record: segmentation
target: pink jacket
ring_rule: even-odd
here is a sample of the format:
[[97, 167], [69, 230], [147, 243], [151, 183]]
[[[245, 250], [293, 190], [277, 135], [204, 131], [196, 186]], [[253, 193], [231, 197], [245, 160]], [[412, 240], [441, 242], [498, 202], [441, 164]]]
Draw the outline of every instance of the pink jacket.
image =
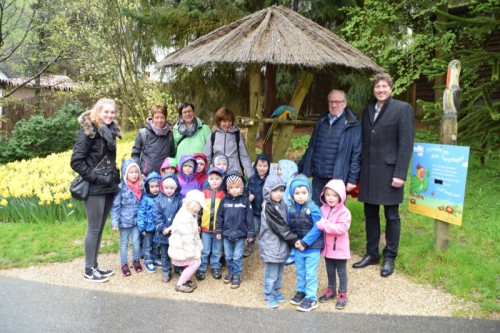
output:
[[[320, 199], [323, 204], [321, 208], [322, 218], [317, 224], [318, 229], [323, 231], [324, 239], [324, 246], [321, 252], [321, 255], [327, 258], [336, 259], [350, 259], [350, 247], [348, 229], [349, 231], [351, 220], [351, 214], [348, 208], [344, 204], [346, 197], [346, 193], [344, 181], [335, 179], [328, 182], [322, 192]], [[324, 199], [323, 193], [326, 188], [329, 188], [335, 191], [340, 197], [340, 202], [333, 208], [328, 205]]]

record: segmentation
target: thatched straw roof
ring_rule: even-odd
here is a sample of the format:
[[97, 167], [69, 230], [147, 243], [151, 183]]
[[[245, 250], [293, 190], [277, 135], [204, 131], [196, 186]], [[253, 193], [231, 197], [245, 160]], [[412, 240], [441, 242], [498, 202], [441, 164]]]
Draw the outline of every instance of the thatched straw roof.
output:
[[280, 6], [272, 6], [215, 30], [208, 34], [199, 38], [178, 51], [170, 55], [156, 65], [157, 68], [168, 66], [197, 66], [209, 64], [216, 65], [224, 63], [243, 64], [254, 63], [258, 64], [297, 65], [308, 67], [320, 68], [332, 66], [338, 66], [381, 73], [384, 70], [355, 48], [329, 30], [287, 8]]
[[[74, 81], [70, 78], [68, 76], [60, 75], [42, 74], [40, 77], [40, 88], [50, 89], [51, 88], [61, 90], [70, 90], [80, 88], [82, 87], [82, 84]], [[11, 85], [15, 87], [20, 85], [30, 78], [27, 77], [21, 77], [17, 78], [10, 78], [7, 82]], [[24, 86], [34, 88], [35, 86], [35, 80], [31, 80]]]

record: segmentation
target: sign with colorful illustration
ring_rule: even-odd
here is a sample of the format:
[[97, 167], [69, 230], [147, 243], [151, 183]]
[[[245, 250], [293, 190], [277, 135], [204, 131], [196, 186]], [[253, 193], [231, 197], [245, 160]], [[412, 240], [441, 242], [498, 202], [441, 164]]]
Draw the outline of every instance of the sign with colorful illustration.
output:
[[458, 225], [462, 225], [463, 208], [469, 156], [469, 147], [421, 143], [415, 142], [413, 152], [413, 160], [410, 185], [410, 194], [409, 211], [420, 214], [453, 224]]

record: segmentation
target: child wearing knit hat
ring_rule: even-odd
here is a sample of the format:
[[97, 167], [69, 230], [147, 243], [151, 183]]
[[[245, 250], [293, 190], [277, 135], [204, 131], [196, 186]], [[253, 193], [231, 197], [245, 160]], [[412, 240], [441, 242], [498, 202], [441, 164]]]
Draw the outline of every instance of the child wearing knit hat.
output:
[[226, 178], [227, 194], [222, 200], [217, 213], [216, 226], [216, 239], [223, 239], [224, 252], [228, 270], [228, 274], [224, 279], [224, 283], [231, 283], [231, 288], [234, 289], [240, 287], [243, 264], [243, 253], [245, 245], [245, 241], [251, 242], [255, 237], [252, 206], [247, 196], [243, 194], [243, 181], [241, 177], [237, 175], [231, 175]]

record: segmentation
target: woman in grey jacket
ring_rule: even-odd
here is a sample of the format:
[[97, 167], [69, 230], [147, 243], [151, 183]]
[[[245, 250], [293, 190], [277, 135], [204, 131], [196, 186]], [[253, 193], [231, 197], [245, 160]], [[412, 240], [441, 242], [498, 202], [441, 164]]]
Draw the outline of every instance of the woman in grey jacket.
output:
[[269, 308], [276, 308], [279, 302], [286, 301], [280, 291], [282, 284], [284, 268], [284, 264], [290, 253], [290, 246], [293, 246], [299, 239], [296, 233], [290, 230], [287, 220], [287, 208], [282, 199], [284, 194], [285, 184], [278, 175], [269, 175], [265, 181], [263, 190], [264, 200], [263, 209], [261, 215], [261, 226], [259, 238], [259, 251], [261, 260], [264, 264], [264, 300], [268, 305]]

